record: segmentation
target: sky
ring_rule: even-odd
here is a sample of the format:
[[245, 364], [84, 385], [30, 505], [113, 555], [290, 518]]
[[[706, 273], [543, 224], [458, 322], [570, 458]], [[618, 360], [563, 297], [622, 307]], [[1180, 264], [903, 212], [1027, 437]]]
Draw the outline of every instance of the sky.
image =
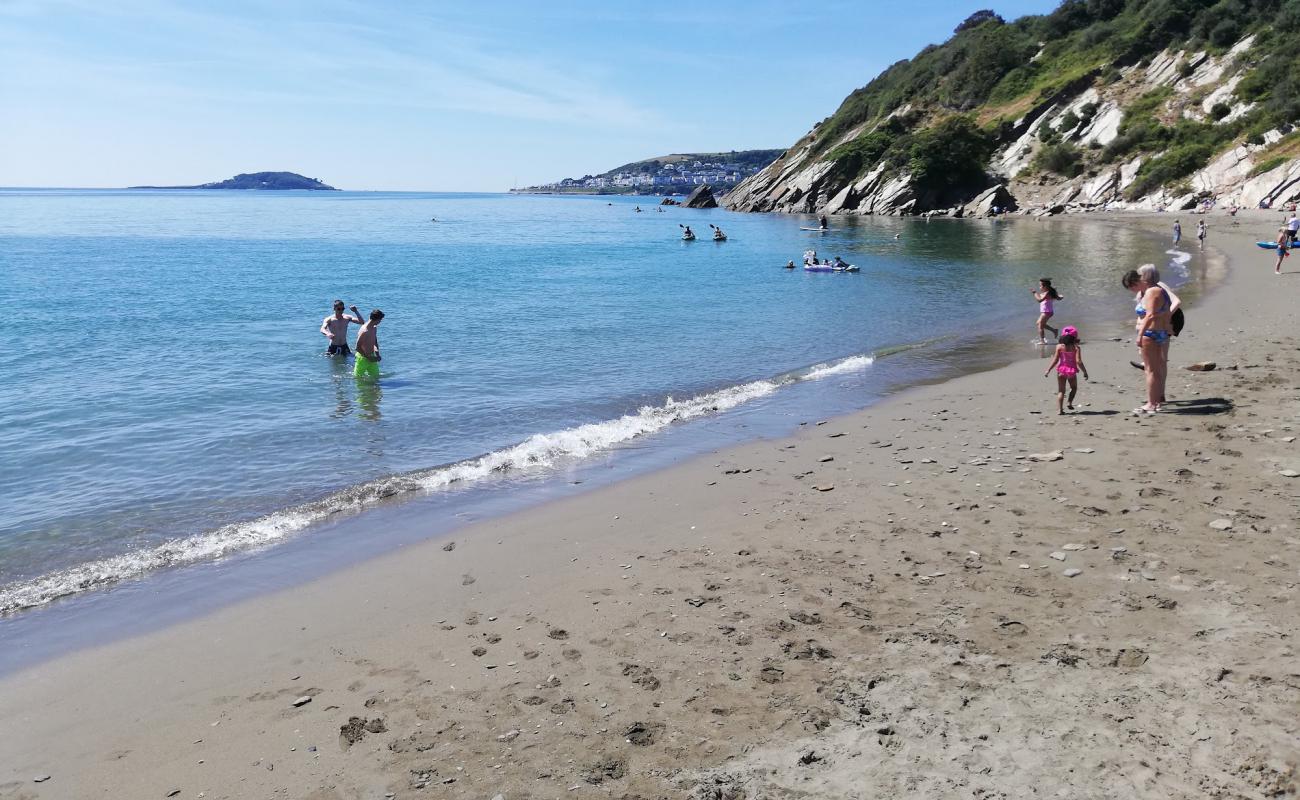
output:
[[0, 186], [83, 187], [196, 184], [256, 171], [293, 171], [347, 190], [494, 191], [602, 172], [627, 162], [672, 153], [787, 147], [888, 65], [946, 39], [966, 15], [990, 5], [1007, 19], [1052, 10], [1059, 0], [866, 0], [818, 3], [721, 0], [716, 2], [518, 1], [256, 0], [0, 0]]

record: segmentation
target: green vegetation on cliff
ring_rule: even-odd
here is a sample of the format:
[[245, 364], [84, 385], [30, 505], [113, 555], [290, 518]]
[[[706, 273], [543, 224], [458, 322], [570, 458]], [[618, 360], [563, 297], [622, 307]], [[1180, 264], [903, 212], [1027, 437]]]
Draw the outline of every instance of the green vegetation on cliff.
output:
[[1017, 123], [1027, 112], [1059, 97], [1073, 97], [1089, 87], [1103, 88], [1118, 83], [1127, 67], [1144, 67], [1167, 48], [1189, 54], [1175, 68], [1185, 78], [1198, 66], [1189, 59], [1194, 52], [1220, 56], [1250, 34], [1256, 38], [1244, 55], [1240, 81], [1228, 102], [1218, 102], [1202, 119], [1172, 118], [1162, 111], [1171, 94], [1168, 86], [1151, 88], [1126, 102], [1119, 135], [1105, 146], [1084, 149], [1063, 141], [1063, 134], [1088, 124], [1096, 106], [1066, 116], [1037, 132], [1045, 145], [1033, 160], [1033, 169], [1066, 177], [1143, 154], [1146, 158], [1128, 195], [1136, 197], [1189, 176], [1226, 147], [1244, 141], [1259, 143], [1267, 130], [1287, 131], [1300, 120], [1300, 0], [1064, 0], [1053, 13], [1007, 22], [989, 9], [972, 14], [944, 44], [926, 47], [912, 59], [897, 62], [850, 96], [804, 140], [812, 158], [830, 158], [836, 180], [847, 183], [879, 165], [912, 173], [914, 186], [921, 194], [979, 185], [992, 151], [1025, 133]]

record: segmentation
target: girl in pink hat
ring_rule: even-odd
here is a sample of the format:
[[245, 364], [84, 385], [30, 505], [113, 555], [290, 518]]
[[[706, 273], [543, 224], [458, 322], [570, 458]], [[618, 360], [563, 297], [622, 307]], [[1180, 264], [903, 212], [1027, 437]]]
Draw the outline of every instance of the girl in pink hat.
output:
[[[1064, 414], [1065, 410], [1074, 411], [1073, 402], [1077, 393], [1077, 374], [1081, 373], [1088, 380], [1088, 375], [1083, 359], [1081, 347], [1078, 342], [1078, 330], [1073, 326], [1066, 326], [1061, 329], [1053, 359], [1045, 374], [1046, 378], [1055, 367], [1057, 373], [1058, 390], [1057, 395], [1058, 414]], [[1067, 383], [1069, 388], [1068, 399], [1066, 395]]]

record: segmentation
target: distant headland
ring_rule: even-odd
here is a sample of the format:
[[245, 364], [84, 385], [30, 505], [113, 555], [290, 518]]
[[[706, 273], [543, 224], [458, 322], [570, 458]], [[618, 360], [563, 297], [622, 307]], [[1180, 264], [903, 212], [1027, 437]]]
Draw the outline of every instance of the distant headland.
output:
[[194, 189], [217, 190], [307, 190], [340, 191], [314, 178], [310, 178], [291, 172], [256, 172], [258, 173], [241, 174], [223, 181], [187, 186], [133, 186], [127, 188], [136, 189]]
[[518, 193], [611, 194], [688, 194], [700, 185], [709, 184], [720, 193], [727, 191], [741, 181], [755, 174], [784, 154], [783, 150], [735, 150], [728, 152], [673, 154], [622, 165], [599, 175], [586, 175], [580, 178], [566, 178], [558, 182], [511, 190]]

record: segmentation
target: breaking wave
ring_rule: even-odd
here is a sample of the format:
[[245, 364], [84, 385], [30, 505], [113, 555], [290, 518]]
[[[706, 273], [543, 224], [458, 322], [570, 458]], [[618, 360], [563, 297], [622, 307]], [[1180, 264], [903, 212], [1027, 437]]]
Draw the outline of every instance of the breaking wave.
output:
[[0, 615], [38, 606], [63, 597], [140, 577], [155, 570], [192, 564], [273, 545], [337, 513], [359, 511], [390, 498], [430, 492], [522, 472], [540, 470], [587, 457], [636, 438], [647, 436], [674, 424], [724, 412], [772, 394], [785, 386], [864, 370], [874, 364], [874, 356], [856, 355], [773, 378], [748, 382], [681, 400], [668, 397], [661, 405], [648, 405], [621, 417], [532, 436], [512, 446], [477, 457], [433, 468], [380, 478], [338, 491], [320, 499], [280, 510], [253, 520], [233, 523], [197, 535], [177, 538], [160, 544], [93, 561], [0, 587]]

